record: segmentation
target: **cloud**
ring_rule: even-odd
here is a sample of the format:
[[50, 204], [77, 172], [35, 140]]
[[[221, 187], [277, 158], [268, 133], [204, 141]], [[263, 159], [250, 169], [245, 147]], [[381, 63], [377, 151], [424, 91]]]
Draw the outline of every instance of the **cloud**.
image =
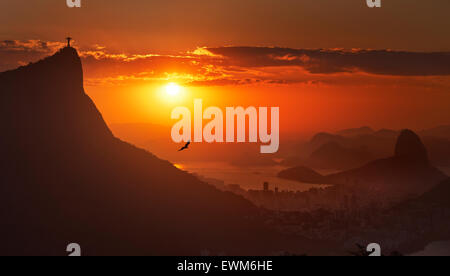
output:
[[25, 65], [30, 62], [38, 60], [46, 56], [55, 52], [64, 45], [63, 43], [55, 42], [49, 42], [38, 40], [18, 41], [20, 40], [4, 40], [0, 42], [0, 71], [10, 70], [20, 66]]
[[0, 42], [0, 51], [5, 52], [24, 52], [22, 51], [29, 52], [39, 52], [46, 53], [53, 52], [60, 48], [64, 46], [64, 43], [58, 42], [51, 42], [39, 40], [29, 40], [25, 41], [15, 40], [5, 40]]
[[[224, 47], [210, 48], [204, 47], [182, 53], [170, 54], [148, 53], [115, 53], [102, 46], [93, 45], [86, 47], [79, 47], [78, 50], [83, 62], [87, 85], [111, 86], [143, 83], [175, 81], [185, 85], [196, 86], [215, 86], [261, 84], [286, 85], [295, 84], [318, 85], [368, 85], [382, 82], [393, 85], [408, 83], [422, 84], [428, 86], [449, 86], [450, 66], [450, 52], [425, 53], [393, 51], [389, 50], [297, 49], [269, 47]], [[22, 41], [0, 41], [0, 71], [12, 69], [32, 61], [36, 61], [55, 52], [65, 44], [58, 42], [47, 42], [38, 40]]]
[[303, 68], [311, 74], [330, 74], [347, 72], [350, 73], [361, 72], [378, 75], [405, 76], [445, 76], [450, 75], [450, 52], [413, 52], [382, 50], [369, 50], [357, 49], [353, 50], [331, 49], [317, 49], [313, 50], [303, 49], [276, 48], [264, 47], [220, 47], [205, 49], [215, 55], [219, 55], [224, 58], [224, 63], [228, 65], [247, 67], [288, 66], [299, 66]]

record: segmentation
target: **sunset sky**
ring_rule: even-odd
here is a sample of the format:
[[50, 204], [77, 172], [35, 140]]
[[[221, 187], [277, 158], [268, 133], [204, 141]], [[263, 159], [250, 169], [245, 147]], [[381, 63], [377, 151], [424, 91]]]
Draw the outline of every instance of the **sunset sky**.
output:
[[[64, 0], [0, 0], [0, 71], [12, 69], [52, 54], [63, 45], [65, 36], [72, 36], [84, 64], [86, 93], [92, 97], [108, 123], [150, 123], [171, 125], [170, 114], [173, 107], [180, 105], [192, 107], [194, 98], [202, 98], [205, 106], [280, 106], [281, 132], [310, 133], [367, 125], [377, 128], [407, 128], [420, 129], [450, 123], [449, 103], [450, 99], [450, 21], [448, 17], [450, 0], [384, 0], [381, 9], [369, 9], [364, 0], [177, 0], [155, 1], [83, 0], [81, 9], [68, 9]], [[167, 83], [176, 83], [181, 87], [178, 93], [166, 93]]]

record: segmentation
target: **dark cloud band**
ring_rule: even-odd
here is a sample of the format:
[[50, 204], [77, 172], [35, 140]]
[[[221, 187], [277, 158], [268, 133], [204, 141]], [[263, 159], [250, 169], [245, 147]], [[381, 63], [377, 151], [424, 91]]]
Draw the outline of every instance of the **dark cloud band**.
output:
[[207, 48], [207, 50], [216, 55], [220, 55], [225, 59], [224, 63], [230, 65], [246, 67], [289, 66], [298, 66], [302, 67], [309, 72], [315, 74], [327, 74], [347, 72], [364, 72], [369, 74], [403, 76], [441, 76], [450, 75], [450, 52], [408, 52], [384, 50], [355, 50], [351, 51], [339, 50], [325, 50], [321, 49], [313, 50], [281, 48], [259, 47], [221, 47], [219, 48]]

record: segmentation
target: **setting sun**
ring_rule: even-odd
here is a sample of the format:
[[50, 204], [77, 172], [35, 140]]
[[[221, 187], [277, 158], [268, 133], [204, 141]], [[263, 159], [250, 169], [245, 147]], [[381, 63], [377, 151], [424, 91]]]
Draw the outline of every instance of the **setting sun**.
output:
[[171, 96], [175, 96], [179, 94], [181, 89], [181, 88], [178, 84], [174, 83], [169, 83], [168, 85], [167, 83], [165, 90], [166, 88], [166, 93]]

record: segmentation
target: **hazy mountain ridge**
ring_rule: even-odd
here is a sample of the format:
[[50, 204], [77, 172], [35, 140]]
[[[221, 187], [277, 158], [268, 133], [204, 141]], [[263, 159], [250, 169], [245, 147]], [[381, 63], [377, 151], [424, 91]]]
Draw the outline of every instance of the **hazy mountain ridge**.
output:
[[[363, 187], [376, 193], [383, 194], [387, 197], [392, 196], [406, 196], [409, 194], [422, 194], [432, 188], [440, 182], [448, 177], [432, 165], [429, 160], [427, 151], [420, 138], [413, 132], [409, 130], [404, 130], [399, 135], [394, 152], [394, 156], [373, 161], [359, 168], [325, 176], [317, 174], [313, 183], [342, 185], [350, 187]], [[306, 170], [302, 167], [295, 167], [281, 172], [278, 176], [302, 182], [307, 182], [311, 179], [311, 175], [315, 172], [311, 170]]]
[[[306, 166], [315, 169], [334, 169], [339, 170], [355, 168], [364, 165], [370, 161], [382, 158], [388, 158], [391, 154], [395, 147], [396, 141], [401, 131], [385, 129], [375, 131], [367, 126], [361, 128], [351, 129], [330, 133], [323, 132], [315, 135], [308, 142], [302, 143], [292, 149], [290, 155], [286, 156], [283, 165], [288, 166]], [[430, 160], [434, 165], [443, 167], [450, 166], [450, 125], [431, 129], [416, 131], [422, 140], [429, 152]], [[332, 150], [329, 146], [327, 151], [322, 148], [333, 143], [336, 149], [338, 145], [340, 149], [340, 156], [336, 159], [336, 150]]]
[[324, 144], [311, 154], [305, 162], [306, 165], [313, 168], [342, 170], [344, 169], [355, 168], [362, 164], [366, 163], [374, 159], [371, 153], [365, 148], [349, 148], [341, 146], [338, 142], [330, 142], [325, 144]]
[[[257, 149], [258, 145], [245, 143], [237, 145], [227, 144], [195, 144], [196, 151], [187, 152], [181, 156], [173, 153], [172, 150], [178, 147], [170, 139], [171, 126], [156, 126], [152, 124], [114, 124], [109, 126], [117, 136], [138, 146], [146, 149], [173, 162], [223, 162], [241, 167], [246, 166], [271, 166], [280, 164], [273, 159], [282, 160], [281, 164], [288, 167], [297, 166], [304, 166], [319, 170], [346, 170], [356, 168], [366, 164], [371, 161], [382, 158], [387, 158], [391, 155], [400, 131], [385, 129], [375, 130], [369, 127], [365, 127], [340, 131], [333, 133], [322, 132], [317, 134], [307, 142], [298, 141], [298, 138], [291, 137], [283, 142], [278, 153], [272, 156], [261, 156]], [[444, 136], [446, 131], [442, 131], [442, 136], [434, 136], [424, 135], [430, 133], [428, 130], [418, 132], [430, 153], [430, 160], [437, 166], [450, 166], [450, 136]], [[445, 126], [439, 129], [446, 130]], [[212, 150], [215, 154], [211, 155]]]
[[375, 131], [371, 128], [367, 126], [363, 126], [365, 127], [349, 129], [342, 130], [336, 133], [337, 134], [343, 136], [354, 136], [369, 135], [375, 133]]

